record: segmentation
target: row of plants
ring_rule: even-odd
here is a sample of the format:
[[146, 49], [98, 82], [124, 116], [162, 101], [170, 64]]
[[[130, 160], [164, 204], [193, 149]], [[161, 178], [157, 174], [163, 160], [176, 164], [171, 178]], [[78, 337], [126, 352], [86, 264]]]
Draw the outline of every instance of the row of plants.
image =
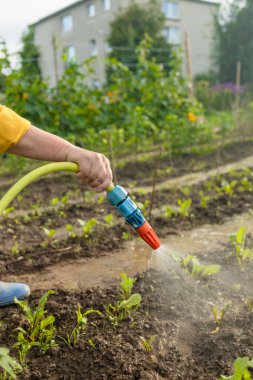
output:
[[[27, 358], [30, 352], [36, 348], [43, 354], [56, 347], [60, 348], [62, 344], [67, 345], [70, 349], [79, 345], [90, 345], [93, 349], [97, 349], [94, 343], [90, 338], [87, 330], [90, 315], [95, 314], [100, 318], [104, 318], [110, 322], [113, 328], [117, 328], [120, 323], [127, 318], [131, 327], [138, 312], [138, 308], [141, 302], [141, 295], [138, 293], [132, 293], [136, 279], [128, 277], [125, 273], [122, 272], [119, 292], [114, 301], [104, 305], [104, 310], [89, 309], [83, 312], [80, 304], [78, 304], [75, 312], [76, 317], [74, 326], [62, 326], [57, 330], [55, 316], [48, 313], [45, 307], [49, 296], [54, 294], [52, 290], [47, 291], [40, 299], [37, 307], [30, 307], [27, 301], [15, 301], [22, 309], [24, 316], [24, 320], [21, 326], [16, 328], [17, 336], [16, 341], [12, 347], [14, 353], [18, 354], [18, 361], [9, 356], [9, 349], [2, 347], [0, 350], [0, 366], [2, 369], [2, 379], [8, 380], [15, 379], [17, 374], [21, 373], [28, 365]], [[201, 281], [206, 284], [221, 270], [221, 266], [212, 264], [206, 265], [201, 263], [197, 257], [192, 255], [189, 255], [182, 259], [174, 257], [177, 262], [188, 275], [198, 282]], [[243, 264], [253, 259], [253, 249], [246, 241], [246, 229], [242, 226], [238, 232], [230, 237], [233, 247], [229, 255], [237, 258], [241, 269]], [[248, 358], [244, 357], [242, 358], [237, 358], [234, 364], [234, 374], [228, 377], [222, 375], [220, 379], [228, 379], [232, 380], [243, 379], [251, 379], [249, 370], [252, 366], [252, 361]], [[211, 312], [214, 324], [214, 330], [210, 331], [210, 334], [218, 334], [224, 323], [225, 316], [232, 306], [233, 306], [231, 301], [221, 307], [211, 304]], [[141, 335], [140, 340], [144, 350], [149, 353], [152, 351], [152, 346], [155, 336], [151, 336], [148, 340]], [[244, 301], [248, 311], [252, 312], [252, 300], [247, 297]]]
[[216, 136], [210, 125], [206, 125], [203, 121], [203, 109], [197, 100], [188, 96], [186, 81], [181, 74], [181, 61], [176, 54], [170, 64], [171, 69], [169, 73], [160, 65], [150, 58], [148, 53], [152, 47], [152, 43], [147, 36], [137, 49], [137, 66], [134, 72], [115, 59], [110, 59], [108, 65], [111, 75], [108, 83], [100, 87], [88, 86], [85, 82], [93, 72], [93, 60], [88, 60], [81, 64], [74, 62], [68, 62], [65, 72], [55, 87], [50, 87], [49, 82], [42, 80], [39, 76], [30, 78], [22, 74], [22, 69], [16, 70], [12, 69], [7, 48], [2, 44], [0, 63], [0, 72], [8, 73], [4, 78], [4, 87], [3, 102], [36, 125], [54, 133], [59, 134], [84, 147], [95, 148], [110, 153], [114, 150], [120, 152], [132, 150], [136, 152], [151, 146], [158, 142], [163, 142], [172, 154], [179, 152], [185, 147], [205, 141], [209, 141]]
[[[87, 330], [89, 321], [88, 316], [92, 314], [96, 314], [101, 318], [108, 320], [114, 328], [120, 323], [127, 318], [131, 322], [133, 322], [141, 302], [141, 295], [137, 293], [132, 294], [132, 290], [136, 279], [129, 277], [124, 273], [121, 274], [120, 290], [115, 301], [104, 306], [104, 311], [89, 309], [83, 312], [80, 304], [77, 305], [75, 322], [75, 326], [61, 326], [58, 330], [56, 326], [56, 316], [50, 315], [45, 307], [49, 296], [54, 294], [55, 292], [51, 290], [47, 291], [39, 300], [37, 306], [30, 306], [28, 301], [19, 301], [15, 298], [15, 303], [22, 309], [24, 318], [24, 323], [15, 329], [17, 336], [17, 340], [12, 347], [18, 356], [18, 360], [11, 358], [9, 354], [9, 349], [5, 348], [0, 348], [0, 368], [2, 368], [0, 378], [7, 380], [15, 379], [17, 375], [27, 368], [27, 358], [29, 354], [34, 348], [38, 348], [43, 355], [49, 350], [59, 347], [63, 344], [68, 346], [70, 349], [79, 345], [89, 344], [92, 348], [96, 349], [92, 340], [88, 338]], [[153, 339], [149, 340], [140, 336], [144, 349], [149, 353]]]

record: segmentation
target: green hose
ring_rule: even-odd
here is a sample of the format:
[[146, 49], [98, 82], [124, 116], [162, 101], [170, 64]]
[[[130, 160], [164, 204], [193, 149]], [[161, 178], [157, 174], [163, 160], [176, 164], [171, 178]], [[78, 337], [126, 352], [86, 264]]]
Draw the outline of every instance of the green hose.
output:
[[[16, 196], [28, 185], [42, 176], [49, 173], [59, 171], [68, 171], [77, 173], [79, 169], [77, 164], [73, 163], [65, 162], [60, 162], [54, 163], [47, 164], [32, 171], [19, 180], [4, 196], [0, 201], [0, 216]], [[105, 190], [110, 191], [115, 187], [111, 185]]]

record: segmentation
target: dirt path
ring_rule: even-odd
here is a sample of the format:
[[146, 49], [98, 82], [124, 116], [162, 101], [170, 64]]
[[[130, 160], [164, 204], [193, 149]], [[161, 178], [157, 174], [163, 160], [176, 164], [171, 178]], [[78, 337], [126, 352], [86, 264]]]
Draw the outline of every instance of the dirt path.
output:
[[[69, 290], [84, 289], [95, 286], [106, 287], [114, 283], [118, 280], [120, 272], [124, 272], [131, 276], [144, 271], [149, 267], [159, 268], [160, 261], [155, 259], [159, 252], [152, 255], [149, 247], [145, 243], [135, 240], [125, 244], [125, 247], [116, 253], [106, 253], [99, 257], [80, 259], [75, 261], [53, 265], [42, 271], [27, 273], [19, 276], [11, 275], [6, 276], [7, 281], [16, 281], [27, 282], [31, 286], [33, 290], [59, 288]], [[163, 249], [172, 254], [176, 254], [180, 256], [184, 256], [188, 254], [195, 254], [199, 252], [213, 252], [222, 248], [229, 240], [229, 235], [237, 231], [241, 226], [245, 226], [248, 232], [253, 233], [253, 218], [252, 214], [247, 213], [238, 215], [221, 225], [208, 224], [192, 230], [183, 232], [179, 235], [172, 235], [162, 240]]]
[[[178, 177], [177, 178], [169, 179], [158, 184], [157, 183], [156, 189], [158, 190], [178, 188], [186, 186], [195, 185], [201, 182], [205, 181], [214, 176], [228, 173], [235, 170], [240, 170], [246, 167], [251, 168], [253, 167], [253, 155], [236, 162], [220, 166], [205, 172], [201, 171], [200, 172], [192, 173]], [[152, 186], [146, 186], [144, 187], [138, 187], [134, 190], [138, 193], [139, 192], [143, 194], [149, 194], [152, 190]]]

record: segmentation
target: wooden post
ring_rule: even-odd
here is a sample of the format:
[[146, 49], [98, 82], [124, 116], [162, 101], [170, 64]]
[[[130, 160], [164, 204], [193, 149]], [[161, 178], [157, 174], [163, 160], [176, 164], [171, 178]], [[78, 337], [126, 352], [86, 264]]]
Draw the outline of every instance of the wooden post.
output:
[[184, 44], [185, 50], [184, 48], [185, 54], [186, 73], [188, 85], [189, 97], [194, 97], [194, 86], [193, 81], [192, 66], [191, 53], [189, 37], [188, 31], [187, 33], [185, 30], [184, 35]]
[[154, 203], [155, 195], [156, 191], [156, 187], [158, 172], [160, 165], [162, 154], [162, 153], [164, 149], [163, 145], [161, 145], [159, 151], [156, 162], [154, 173], [152, 188], [152, 193], [151, 193], [149, 209], [148, 214], [148, 218], [150, 221], [151, 217], [152, 211]]
[[238, 128], [239, 128], [239, 116], [240, 98], [240, 93], [241, 75], [241, 62], [238, 61], [236, 67], [236, 83], [235, 96], [234, 111], [234, 115], [235, 127]]
[[108, 136], [109, 148], [110, 156], [111, 166], [113, 177], [114, 182], [117, 183], [117, 176], [115, 164], [114, 154], [113, 143], [112, 133], [113, 132], [109, 131]]
[[238, 111], [240, 104], [240, 92], [241, 76], [241, 62], [237, 62], [236, 73], [236, 100], [235, 98], [236, 110]]
[[57, 57], [57, 43], [55, 34], [54, 33], [52, 37], [53, 53], [54, 69], [55, 78], [56, 86], [57, 86], [59, 78], [58, 64]]

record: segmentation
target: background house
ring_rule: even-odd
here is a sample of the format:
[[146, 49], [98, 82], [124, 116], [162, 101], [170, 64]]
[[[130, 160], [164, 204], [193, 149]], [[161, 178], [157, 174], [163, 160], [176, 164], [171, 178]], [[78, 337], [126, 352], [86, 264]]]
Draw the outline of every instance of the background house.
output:
[[[82, 0], [74, 3], [67, 7], [45, 17], [34, 24], [35, 30], [35, 43], [39, 47], [41, 54], [40, 65], [43, 77], [49, 77], [52, 84], [55, 84], [57, 80], [62, 74], [64, 70], [64, 64], [60, 58], [64, 50], [70, 59], [75, 57], [80, 61], [92, 56], [97, 56], [94, 66], [99, 82], [104, 81], [104, 59], [110, 50], [106, 40], [110, 30], [110, 23], [120, 9], [126, 7], [130, 4], [131, 0]], [[184, 31], [187, 31], [190, 39], [193, 75], [208, 71], [211, 65], [211, 50], [213, 31], [213, 18], [218, 9], [218, 4], [210, 1], [194, 0], [161, 0], [161, 8], [166, 17], [166, 25], [164, 33], [169, 43], [177, 47], [184, 46]], [[135, 0], [141, 4], [145, 4], [148, 0]]]

